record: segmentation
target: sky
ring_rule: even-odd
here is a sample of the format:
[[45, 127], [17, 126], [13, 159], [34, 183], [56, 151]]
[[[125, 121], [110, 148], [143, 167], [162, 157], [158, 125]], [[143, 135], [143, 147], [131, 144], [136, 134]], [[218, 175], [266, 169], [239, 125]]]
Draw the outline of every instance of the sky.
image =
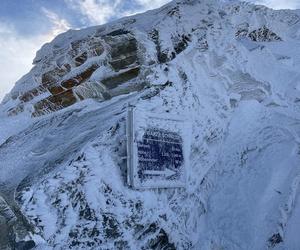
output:
[[[102, 24], [121, 17], [138, 13], [151, 9], [158, 8], [171, 0], [0, 0], [0, 74], [1, 78], [0, 83], [0, 101], [10, 90], [16, 81], [29, 71], [32, 67], [32, 62], [36, 52], [43, 44], [50, 41], [57, 35], [69, 29], [77, 29], [94, 25]], [[263, 4], [276, 9], [288, 8], [293, 9], [300, 8], [300, 0], [248, 0], [259, 4]]]

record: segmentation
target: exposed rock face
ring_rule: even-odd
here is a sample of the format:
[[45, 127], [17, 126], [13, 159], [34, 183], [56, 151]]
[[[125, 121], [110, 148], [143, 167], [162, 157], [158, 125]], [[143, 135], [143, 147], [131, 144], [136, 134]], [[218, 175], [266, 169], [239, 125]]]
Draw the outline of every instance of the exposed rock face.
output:
[[27, 224], [26, 220], [21, 213], [17, 214], [13, 211], [9, 204], [5, 201], [3, 197], [0, 196], [0, 250], [15, 249], [23, 249], [27, 250], [32, 249], [35, 245], [34, 241], [25, 237], [29, 237], [29, 233], [31, 230], [30, 226]]
[[[119, 92], [117, 87], [131, 80], [132, 87], [129, 91], [139, 90], [144, 88], [146, 83], [134, 81], [139, 75], [140, 66], [138, 57], [144, 56], [138, 51], [138, 43], [135, 37], [131, 32], [120, 29], [104, 35], [98, 30], [92, 35], [87, 38], [76, 39], [67, 44], [62, 47], [58, 46], [53, 46], [52, 51], [52, 55], [34, 61], [38, 65], [33, 69], [38, 86], [25, 92], [18, 93], [18, 105], [8, 110], [8, 115], [16, 115], [24, 110], [24, 106], [28, 103], [33, 106], [32, 116], [38, 116], [67, 107], [81, 100], [88, 98], [95, 98], [102, 101], [125, 92], [123, 91]], [[105, 75], [100, 73], [105, 71]]]
[[[30, 221], [33, 221], [36, 227], [45, 239], [49, 239], [49, 243], [52, 245], [60, 244], [60, 230], [66, 231], [67, 238], [63, 239], [65, 247], [73, 249], [100, 248], [105, 246], [109, 246], [113, 249], [130, 249], [134, 246], [138, 249], [176, 249], [175, 245], [171, 241], [168, 236], [170, 228], [162, 225], [172, 219], [162, 212], [161, 217], [144, 220], [144, 201], [139, 198], [135, 199], [130, 199], [128, 195], [123, 194], [119, 189], [104, 181], [100, 181], [95, 191], [100, 194], [103, 204], [102, 208], [95, 206], [96, 204], [86, 194], [86, 189], [89, 189], [90, 180], [97, 178], [102, 179], [102, 174], [95, 169], [89, 163], [91, 155], [89, 153], [82, 154], [74, 161], [70, 162], [69, 168], [73, 173], [67, 181], [61, 173], [57, 173], [51, 177], [40, 186], [29, 200], [22, 200], [25, 206], [32, 211], [37, 211], [38, 193], [46, 195], [47, 199], [53, 206], [52, 215], [58, 218], [50, 223], [54, 226], [54, 231], [43, 231], [43, 225], [45, 216], [44, 212], [28, 214]], [[109, 171], [109, 166], [104, 166], [106, 175]], [[128, 236], [129, 231], [132, 236], [129, 240]], [[53, 186], [53, 181], [60, 184]], [[119, 216], [120, 211], [123, 211], [123, 216]], [[94, 151], [99, 146], [103, 149], [100, 145], [93, 149]], [[187, 241], [185, 246], [188, 247]], [[73, 221], [70, 225], [70, 220]]]
[[236, 32], [236, 36], [239, 38], [243, 38], [247, 37], [251, 39], [252, 41], [257, 42], [267, 42], [282, 41], [282, 40], [277, 34], [273, 32], [265, 26], [262, 27], [258, 29], [251, 31], [249, 31], [249, 24], [247, 23], [245, 23], [240, 25], [238, 31]]
[[[0, 240], [12, 249], [37, 245], [39, 249], [222, 249], [238, 250], [255, 249], [299, 249], [300, 134], [300, 59], [300, 17], [297, 11], [277, 11], [245, 3], [222, 3], [212, 0], [179, 0], [152, 11], [104, 25], [77, 31], [69, 31], [57, 37], [38, 52], [32, 70], [19, 81], [0, 107], [0, 195], [5, 198], [4, 206], [0, 207], [0, 231], [13, 233], [0, 234]], [[181, 189], [167, 189], [133, 190], [127, 185], [126, 146], [126, 111], [128, 106], [135, 106], [147, 112], [180, 116], [191, 123], [191, 150], [186, 187]]]
[[280, 37], [265, 26], [263, 26], [263, 27], [253, 31], [249, 33], [249, 37], [252, 41], [263, 42], [279, 41], [283, 41], [282, 40]]
[[5, 200], [0, 196], [0, 215], [4, 221], [5, 220], [8, 223], [12, 223], [16, 218], [15, 214], [14, 213], [9, 206]]
[[[207, 28], [213, 28], [213, 13], [209, 13], [207, 20], [201, 20], [202, 24], [194, 27], [186, 33], [177, 30], [167, 38], [168, 43], [163, 42], [161, 36], [165, 36], [156, 27], [148, 31], [148, 35], [156, 50], [156, 57], [151, 60], [145, 51], [145, 46], [137, 37], [137, 33], [130, 30], [130, 25], [111, 27], [109, 31], [102, 27], [91, 30], [86, 36], [77, 36], [75, 31], [71, 31], [68, 42], [57, 41], [53, 44], [49, 44], [43, 49], [46, 53], [40, 52], [34, 62], [35, 66], [32, 71], [30, 78], [21, 79], [17, 86], [30, 85], [30, 80], [35, 88], [12, 91], [11, 97], [15, 100], [14, 106], [7, 109], [8, 115], [15, 115], [24, 111], [26, 106], [33, 116], [38, 116], [70, 106], [81, 100], [92, 98], [102, 101], [109, 99], [115, 96], [141, 90], [150, 84], [145, 77], [149, 72], [147, 68], [156, 61], [161, 64], [169, 62], [186, 49], [191, 41], [191, 32], [198, 33], [198, 46], [203, 52], [208, 49]], [[264, 25], [260, 28], [252, 30], [248, 22], [239, 23], [236, 33], [237, 38], [248, 38], [255, 42], [262, 42], [281, 41], [283, 39]], [[181, 15], [179, 5], [167, 12], [168, 18], [180, 20]], [[234, 7], [231, 11], [239, 13], [240, 8]], [[227, 14], [221, 11], [219, 14], [223, 19]], [[136, 20], [132, 19], [133, 27]]]

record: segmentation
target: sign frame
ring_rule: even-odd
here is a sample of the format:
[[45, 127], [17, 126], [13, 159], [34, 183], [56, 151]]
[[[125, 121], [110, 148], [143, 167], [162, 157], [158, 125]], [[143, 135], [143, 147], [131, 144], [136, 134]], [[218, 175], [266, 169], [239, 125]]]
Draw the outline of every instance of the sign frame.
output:
[[[183, 188], [186, 186], [188, 170], [189, 166], [190, 144], [190, 138], [191, 124], [185, 119], [179, 118], [175, 115], [165, 114], [156, 114], [144, 111], [139, 110], [134, 107], [129, 107], [127, 113], [126, 125], [127, 147], [127, 182], [129, 186], [135, 189], [149, 189], [172, 188]], [[138, 142], [135, 135], [136, 133], [137, 117], [135, 117], [139, 115], [139, 111], [141, 115], [141, 113], [149, 119], [161, 120], [165, 122], [181, 124], [185, 131], [184, 130], [185, 137], [181, 136], [182, 141], [183, 165], [181, 171], [181, 180], [173, 181], [160, 180], [157, 184], [144, 184], [138, 176]], [[165, 171], [165, 172], [169, 169], [166, 169]]]

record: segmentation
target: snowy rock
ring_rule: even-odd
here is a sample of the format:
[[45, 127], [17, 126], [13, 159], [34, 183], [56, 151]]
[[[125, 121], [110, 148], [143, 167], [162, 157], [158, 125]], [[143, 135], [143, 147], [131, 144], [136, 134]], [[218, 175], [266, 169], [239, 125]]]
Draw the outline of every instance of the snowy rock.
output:
[[[299, 11], [282, 10], [277, 11], [247, 3], [210, 0], [177, 0], [158, 9], [103, 25], [77, 31], [71, 30], [57, 37], [38, 51], [31, 71], [20, 79], [0, 107], [0, 195], [4, 197], [12, 211], [18, 211], [16, 223], [22, 230], [13, 229], [20, 244], [33, 241], [38, 249], [255, 249], [299, 249], [300, 173], [300, 74]], [[186, 117], [192, 125], [191, 149], [186, 188], [134, 190], [127, 186], [125, 117], [128, 104], [148, 112]]]

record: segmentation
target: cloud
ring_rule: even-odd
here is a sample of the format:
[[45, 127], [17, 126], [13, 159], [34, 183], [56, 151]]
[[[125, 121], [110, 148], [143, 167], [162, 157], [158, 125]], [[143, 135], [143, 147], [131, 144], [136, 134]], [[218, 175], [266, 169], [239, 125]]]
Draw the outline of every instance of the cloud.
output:
[[52, 40], [57, 34], [65, 31], [71, 27], [66, 20], [60, 18], [54, 13], [45, 9], [42, 10], [48, 18], [52, 25], [52, 29], [46, 34], [42, 34], [33, 36], [28, 36], [24, 37], [19, 34], [16, 30], [13, 25], [5, 23], [0, 23], [0, 48], [6, 48], [0, 50], [0, 74], [1, 78], [0, 87], [0, 101], [4, 96], [13, 86], [16, 81], [29, 71], [32, 66], [32, 62], [35, 56], [36, 52], [43, 44]]
[[48, 36], [52, 37], [56, 36], [61, 33], [66, 31], [71, 28], [71, 26], [68, 22], [67, 20], [61, 18], [55, 13], [43, 7], [42, 6], [42, 11], [48, 18], [52, 25], [52, 29], [48, 35]]
[[136, 0], [137, 3], [143, 7], [143, 9], [152, 9], [157, 8], [171, 1], [169, 0]]
[[35, 52], [44, 42], [44, 37], [35, 37], [24, 39], [18, 36], [13, 26], [7, 24], [1, 23], [0, 38], [0, 47], [5, 49], [0, 49], [0, 74], [1, 78], [0, 91], [0, 100], [3, 98], [4, 94], [8, 92], [11, 88], [16, 80], [29, 71]]
[[[122, 18], [120, 17], [131, 15], [138, 13], [143, 12], [147, 10], [157, 8], [170, 1], [171, 0], [133, 0], [129, 1], [115, 0], [65, 0], [65, 1], [69, 7], [76, 11], [80, 11], [81, 15], [89, 21], [85, 25], [98, 25], [103, 24], [113, 19]], [[134, 6], [134, 8], [131, 7]]]
[[120, 0], [69, 0], [65, 0], [68, 5], [68, 6], [75, 10], [79, 10], [83, 16], [87, 18], [89, 22], [88, 24], [93, 25], [102, 24], [108, 21], [111, 17], [116, 15], [119, 11], [120, 6], [122, 1]]

